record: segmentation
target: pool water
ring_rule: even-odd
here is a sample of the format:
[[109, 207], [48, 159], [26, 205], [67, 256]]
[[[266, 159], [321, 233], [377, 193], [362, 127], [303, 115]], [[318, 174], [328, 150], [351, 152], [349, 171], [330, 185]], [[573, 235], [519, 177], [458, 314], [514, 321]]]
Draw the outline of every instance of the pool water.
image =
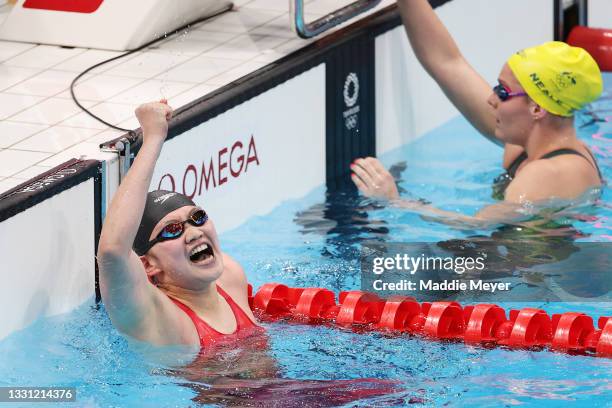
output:
[[[215, 405], [278, 407], [301, 406], [486, 406], [578, 406], [593, 407], [612, 406], [612, 360], [542, 351], [494, 349], [431, 341], [415, 337], [362, 333], [325, 326], [306, 326], [282, 322], [268, 323], [269, 349], [226, 350], [207, 363], [203, 369], [171, 367], [146, 360], [113, 328], [102, 306], [91, 301], [70, 314], [39, 320], [35, 324], [0, 341], [0, 386], [77, 386], [77, 403], [65, 406], [96, 407], [179, 407]], [[422, 219], [418, 214], [391, 208], [348, 192], [329, 194], [321, 187], [304, 198], [285, 202], [265, 216], [253, 217], [240, 227], [221, 235], [222, 248], [241, 263], [255, 288], [267, 282], [279, 282], [292, 286], [329, 288], [336, 291], [360, 288], [360, 249], [363, 242], [432, 242], [494, 234], [496, 230], [461, 230]], [[500, 171], [501, 149], [482, 138], [461, 118], [457, 118], [414, 142], [381, 157], [385, 165], [402, 168], [400, 186], [405, 197], [423, 197], [441, 208], [471, 214], [491, 202], [491, 181]], [[592, 148], [606, 179], [612, 178], [612, 75], [606, 74], [606, 91], [599, 101], [577, 117], [580, 136]], [[601, 199], [593, 205], [577, 207], [565, 223], [571, 221], [575, 242], [612, 242], [612, 201], [609, 189], [604, 189]], [[551, 314], [578, 310], [596, 318], [612, 314], [612, 304], [604, 302], [551, 302], [499, 303], [503, 308], [539, 307]]]

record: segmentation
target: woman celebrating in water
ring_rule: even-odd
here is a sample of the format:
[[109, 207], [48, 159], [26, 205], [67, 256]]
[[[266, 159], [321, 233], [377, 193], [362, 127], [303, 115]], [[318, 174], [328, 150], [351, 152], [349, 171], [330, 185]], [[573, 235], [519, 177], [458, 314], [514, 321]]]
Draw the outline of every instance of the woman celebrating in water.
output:
[[193, 346], [199, 357], [188, 365], [171, 371], [176, 375], [189, 379], [187, 386], [198, 392], [194, 400], [203, 403], [217, 403], [250, 406], [335, 406], [368, 397], [392, 395], [400, 389], [397, 381], [373, 379], [333, 380], [297, 380], [280, 378], [275, 362], [267, 353], [267, 337], [256, 323], [248, 304], [246, 278], [241, 266], [221, 250], [213, 222], [204, 211], [182, 194], [159, 190], [147, 193], [154, 167], [167, 135], [172, 109], [164, 102], [143, 104], [135, 111], [143, 132], [143, 144], [131, 168], [119, 187], [108, 210], [98, 249], [100, 289], [106, 309], [115, 327], [132, 338], [158, 346], [177, 345]]
[[205, 349], [217, 344], [237, 341], [264, 330], [258, 326], [248, 305], [246, 277], [240, 265], [221, 250], [214, 225], [204, 210], [198, 207], [186, 196], [173, 192], [160, 190], [147, 193], [154, 167], [166, 137], [172, 109], [164, 102], [141, 105], [135, 112], [142, 128], [143, 144], [130, 170], [118, 189], [109, 208], [100, 239], [98, 254], [101, 294], [113, 324], [122, 332], [136, 339], [157, 345], [188, 345]]
[[[418, 60], [439, 85], [452, 102], [480, 133], [495, 143], [504, 147], [503, 166], [507, 171], [495, 180], [494, 193], [505, 202], [483, 208], [473, 217], [441, 210], [420, 201], [398, 201], [399, 205], [463, 223], [479, 224], [516, 218], [516, 208], [527, 202], [536, 202], [553, 198], [570, 200], [579, 197], [591, 189], [601, 186], [603, 182], [596, 161], [587, 147], [577, 139], [573, 113], [598, 98], [603, 88], [601, 74], [595, 61], [585, 50], [559, 42], [551, 42], [522, 50], [511, 56], [502, 67], [497, 83], [492, 89], [464, 58], [451, 36], [426, 0], [397, 0], [407, 34]], [[356, 160], [351, 166], [353, 181], [364, 195], [394, 200], [399, 199], [399, 194], [393, 178], [377, 159], [369, 157]]]

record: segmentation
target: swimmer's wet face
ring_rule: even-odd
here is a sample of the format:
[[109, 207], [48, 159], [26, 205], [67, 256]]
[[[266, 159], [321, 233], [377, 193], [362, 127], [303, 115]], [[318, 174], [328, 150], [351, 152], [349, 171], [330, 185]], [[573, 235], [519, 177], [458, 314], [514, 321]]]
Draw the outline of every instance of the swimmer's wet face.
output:
[[[500, 90], [492, 92], [488, 100], [488, 104], [493, 108], [496, 121], [495, 133], [496, 137], [505, 142], [513, 144], [524, 145], [533, 125], [533, 119], [529, 107], [536, 104], [526, 95], [526, 93], [506, 63], [499, 74], [499, 86], [503, 87], [503, 91]], [[498, 92], [506, 94], [507, 90], [511, 90], [511, 94], [507, 95], [506, 99], [503, 101]], [[523, 97], [510, 97], [512, 96], [525, 96]]]
[[191, 199], [179, 193], [163, 190], [148, 192], [142, 219], [133, 244], [134, 251], [140, 256], [149, 279], [160, 287], [170, 289], [175, 287], [191, 290], [197, 290], [206, 286], [219, 277], [223, 269], [223, 262], [217, 235], [213, 223], [201, 208], [197, 207]]
[[175, 232], [178, 225], [182, 225], [182, 232], [174, 237], [163, 239], [154, 245], [150, 249], [142, 258], [149, 278], [162, 288], [178, 287], [191, 290], [197, 290], [219, 278], [223, 270], [223, 262], [217, 234], [212, 221], [202, 214], [203, 210], [194, 206], [185, 206], [171, 212], [158, 222], [151, 234], [150, 240], [154, 240], [168, 231], [168, 225]]

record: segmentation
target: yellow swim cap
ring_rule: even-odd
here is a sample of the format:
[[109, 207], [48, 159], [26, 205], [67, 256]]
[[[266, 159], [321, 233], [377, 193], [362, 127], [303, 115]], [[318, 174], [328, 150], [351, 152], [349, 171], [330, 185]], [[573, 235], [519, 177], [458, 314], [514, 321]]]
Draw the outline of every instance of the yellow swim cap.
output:
[[551, 113], [562, 116], [569, 117], [576, 111], [599, 97], [603, 89], [603, 84], [600, 70], [594, 59], [582, 48], [570, 46], [562, 42], [548, 42], [538, 46], [524, 49], [511, 56], [507, 62], [510, 68], [528, 95], [539, 105]]

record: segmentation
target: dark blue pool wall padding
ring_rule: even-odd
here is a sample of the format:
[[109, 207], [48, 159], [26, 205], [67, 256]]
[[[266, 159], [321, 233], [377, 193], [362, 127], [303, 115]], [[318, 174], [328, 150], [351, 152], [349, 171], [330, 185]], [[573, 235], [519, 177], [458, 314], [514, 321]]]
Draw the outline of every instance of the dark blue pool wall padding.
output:
[[554, 0], [554, 25], [553, 23], [554, 30], [553, 37], [555, 41], [565, 41], [573, 27], [579, 25], [584, 26], [588, 26], [588, 0], [574, 0], [574, 2], [569, 8], [564, 8], [562, 4], [564, 0]]
[[356, 157], [375, 156], [376, 152], [375, 137], [375, 50], [375, 37], [363, 37], [345, 44], [330, 56], [326, 64], [326, 183], [329, 191], [340, 189], [355, 188], [350, 179], [350, 164]]
[[98, 249], [102, 225], [102, 210], [103, 190], [102, 163], [98, 161], [97, 172], [94, 176], [94, 233], [95, 269], [94, 273], [95, 279], [94, 286], [95, 284], [95, 304], [99, 303], [102, 299], [99, 284], [99, 267], [97, 261], [97, 249]]
[[96, 160], [84, 160], [72, 159], [45, 172], [40, 175], [21, 184], [1, 194], [0, 195], [0, 222], [5, 220], [34, 206], [76, 185], [93, 178], [96, 189], [96, 202], [92, 203], [96, 209], [97, 216], [99, 216], [101, 185], [101, 163]]

